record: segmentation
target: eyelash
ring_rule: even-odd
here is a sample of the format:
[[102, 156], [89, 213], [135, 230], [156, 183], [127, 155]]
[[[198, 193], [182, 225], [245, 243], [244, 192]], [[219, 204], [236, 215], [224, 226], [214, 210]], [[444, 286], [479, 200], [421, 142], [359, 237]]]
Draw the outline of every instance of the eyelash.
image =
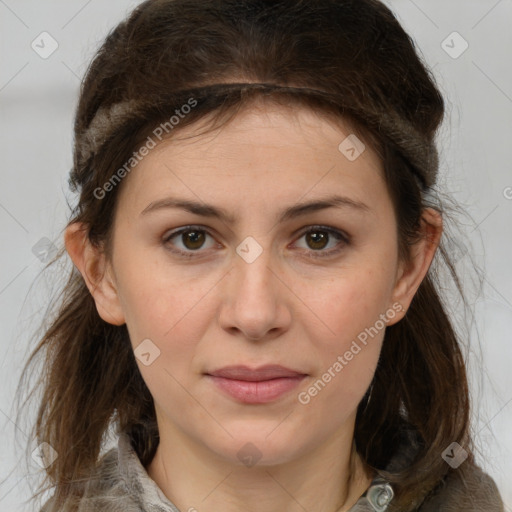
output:
[[[346, 246], [350, 245], [350, 237], [341, 231], [325, 226], [320, 225], [310, 226], [307, 230], [301, 232], [298, 239], [302, 238], [305, 235], [319, 231], [320, 232], [325, 232], [342, 242], [342, 247], [331, 249], [326, 251], [321, 249], [317, 250], [309, 250], [307, 257], [314, 259], [318, 259], [331, 257], [341, 252]], [[172, 232], [164, 238], [163, 242], [166, 246], [174, 238], [184, 233], [191, 231], [198, 231], [207, 234], [213, 238], [213, 237], [207, 230], [200, 226], [193, 225], [189, 225]], [[191, 258], [196, 257], [196, 253], [200, 252], [200, 249], [193, 251], [185, 251], [178, 249], [168, 249], [172, 252], [184, 258]]]

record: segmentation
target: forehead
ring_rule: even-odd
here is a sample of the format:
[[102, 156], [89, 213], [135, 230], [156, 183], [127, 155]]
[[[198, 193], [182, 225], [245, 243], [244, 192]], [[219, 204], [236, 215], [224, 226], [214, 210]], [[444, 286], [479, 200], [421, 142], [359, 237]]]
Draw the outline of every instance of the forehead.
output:
[[373, 196], [375, 200], [385, 189], [381, 160], [375, 152], [356, 135], [347, 121], [329, 118], [309, 108], [295, 108], [267, 103], [252, 106], [241, 111], [228, 122], [211, 131], [203, 133], [211, 120], [205, 119], [177, 130], [175, 134], [156, 145], [137, 165], [123, 184], [120, 201], [129, 199], [129, 205], [139, 208], [145, 202], [157, 199], [164, 194], [178, 190], [190, 197], [216, 197], [233, 202], [254, 197], [298, 201], [301, 196], [337, 191], [356, 196]]

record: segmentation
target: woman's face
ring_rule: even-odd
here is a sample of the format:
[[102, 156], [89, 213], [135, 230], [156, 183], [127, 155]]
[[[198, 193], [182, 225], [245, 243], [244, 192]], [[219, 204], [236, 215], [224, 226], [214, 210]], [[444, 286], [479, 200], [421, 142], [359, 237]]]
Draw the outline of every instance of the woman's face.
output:
[[[160, 429], [230, 462], [242, 463], [251, 455], [262, 463], [286, 462], [306, 453], [329, 439], [352, 436], [356, 409], [371, 382], [377, 364], [387, 321], [388, 326], [401, 319], [423, 275], [402, 274], [397, 253], [397, 228], [392, 204], [382, 177], [382, 164], [369, 147], [361, 152], [348, 137], [351, 133], [310, 111], [268, 105], [243, 111], [234, 121], [213, 133], [183, 140], [197, 131], [197, 126], [188, 126], [154, 148], [130, 173], [121, 189], [115, 218], [111, 272], [114, 294], [104, 299], [99, 313], [112, 323], [126, 323], [139, 369], [154, 399]], [[228, 366], [242, 366], [252, 370], [276, 364], [296, 373], [231, 374], [223, 378], [210, 375]], [[190, 208], [172, 206], [171, 202], [189, 202]]]

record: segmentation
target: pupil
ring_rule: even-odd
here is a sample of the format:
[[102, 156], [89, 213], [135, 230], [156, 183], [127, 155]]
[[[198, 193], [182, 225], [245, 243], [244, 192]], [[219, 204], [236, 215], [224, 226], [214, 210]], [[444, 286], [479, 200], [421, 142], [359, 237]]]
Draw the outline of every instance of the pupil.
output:
[[327, 239], [327, 237], [325, 233], [319, 232], [314, 232], [309, 234], [309, 235], [313, 240], [313, 244], [312, 248], [313, 248], [317, 249], [325, 247], [325, 243]]
[[[185, 234], [185, 245], [192, 249], [199, 248], [204, 242], [204, 234], [199, 231], [190, 231]], [[319, 232], [308, 233], [308, 236], [312, 242], [309, 244], [312, 248], [317, 249], [324, 248], [327, 240], [327, 237], [325, 233]]]
[[[188, 248], [192, 248], [192, 249], [200, 247], [202, 245], [204, 236], [202, 232], [196, 231], [190, 231], [185, 234], [186, 239], [185, 240], [185, 244]], [[192, 247], [190, 247], [188, 243], [186, 242], [190, 242], [192, 243]]]

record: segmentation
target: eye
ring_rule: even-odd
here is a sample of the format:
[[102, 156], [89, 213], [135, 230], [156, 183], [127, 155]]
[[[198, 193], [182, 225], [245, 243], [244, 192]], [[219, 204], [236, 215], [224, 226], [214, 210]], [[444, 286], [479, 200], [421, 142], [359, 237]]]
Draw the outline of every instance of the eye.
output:
[[[342, 251], [350, 242], [349, 236], [333, 228], [322, 226], [314, 226], [309, 228], [300, 235], [299, 240], [304, 238], [308, 247], [304, 248], [308, 252], [307, 256], [313, 258], [318, 258], [329, 257]], [[200, 249], [205, 249], [205, 243], [209, 237], [213, 240], [206, 249], [214, 247], [222, 248], [207, 231], [207, 230], [199, 226], [187, 226], [172, 232], [164, 238], [163, 243], [168, 246], [170, 251], [185, 257], [195, 257], [200, 252]], [[334, 241], [338, 241], [330, 250], [323, 250]]]
[[[349, 237], [343, 233], [335, 229], [324, 226], [314, 226], [303, 232], [299, 239], [304, 238], [308, 247], [306, 249], [313, 249], [309, 252], [308, 257], [317, 258], [329, 257], [339, 253], [345, 246], [349, 244]], [[339, 242], [328, 250], [324, 250], [333, 240]]]
[[[177, 241], [182, 244], [183, 248], [173, 249], [171, 248], [170, 250], [186, 257], [193, 257], [195, 252], [196, 252], [204, 246], [207, 237], [213, 238], [206, 230], [196, 226], [187, 226], [171, 233], [164, 238], [164, 243], [169, 245], [176, 246], [176, 242], [171, 243], [172, 240], [177, 238]], [[213, 246], [216, 244], [210, 244]]]

